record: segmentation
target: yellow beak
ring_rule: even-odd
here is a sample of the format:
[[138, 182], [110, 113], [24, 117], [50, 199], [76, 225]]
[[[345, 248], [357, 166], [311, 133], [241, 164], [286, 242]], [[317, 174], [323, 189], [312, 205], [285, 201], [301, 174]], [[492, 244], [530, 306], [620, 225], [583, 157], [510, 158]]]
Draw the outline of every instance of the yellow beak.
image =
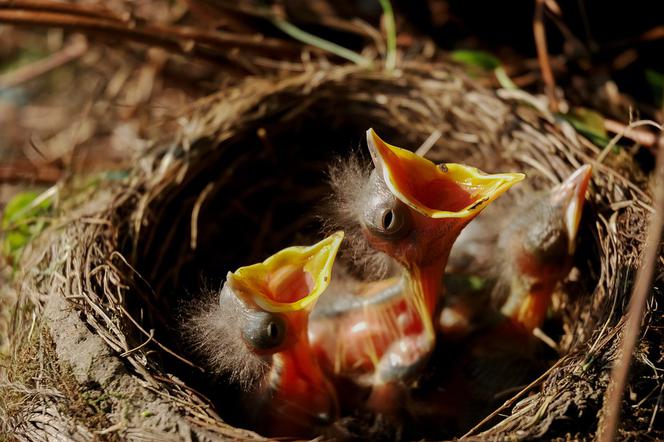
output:
[[568, 251], [571, 255], [575, 251], [576, 239], [585, 201], [585, 196], [592, 174], [592, 167], [589, 165], [584, 165], [578, 169], [571, 175], [559, 186], [551, 192], [551, 197], [552, 203], [561, 205], [564, 211], [564, 223], [568, 238]]
[[520, 173], [486, 174], [476, 168], [454, 163], [450, 163], [438, 165], [405, 149], [390, 145], [380, 139], [373, 129], [368, 129], [367, 134], [367, 142], [375, 166], [390, 190], [403, 202], [421, 214], [433, 218], [466, 218], [477, 214], [516, 183], [524, 179], [525, 175]]
[[344, 236], [344, 232], [338, 231], [312, 246], [295, 246], [284, 249], [271, 256], [261, 263], [248, 266], [241, 267], [233, 273], [229, 272], [227, 276], [227, 281], [235, 293], [246, 301], [254, 304], [266, 311], [276, 313], [291, 312], [313, 308], [318, 298], [324, 291], [330, 283], [332, 268], [337, 253]]

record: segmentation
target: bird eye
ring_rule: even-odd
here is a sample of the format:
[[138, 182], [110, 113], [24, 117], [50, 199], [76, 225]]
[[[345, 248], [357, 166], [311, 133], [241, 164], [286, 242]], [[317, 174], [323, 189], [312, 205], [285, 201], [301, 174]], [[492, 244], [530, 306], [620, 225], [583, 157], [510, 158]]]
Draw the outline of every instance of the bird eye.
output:
[[280, 334], [280, 327], [274, 322], [269, 322], [267, 326], [267, 337], [272, 341], [277, 341]]
[[405, 209], [397, 204], [393, 207], [377, 207], [370, 226], [375, 232], [381, 235], [391, 237], [399, 237], [406, 232], [408, 215]]
[[406, 205], [396, 198], [394, 194], [389, 190], [383, 180], [374, 172], [371, 176], [366, 186], [363, 190], [365, 198], [362, 202], [362, 223], [370, 232], [386, 239], [398, 239], [407, 234], [410, 223], [410, 214]]
[[266, 312], [255, 312], [248, 313], [244, 326], [242, 328], [242, 335], [245, 341], [256, 350], [270, 350], [279, 347], [283, 342], [286, 336], [286, 323], [283, 317], [279, 315]]
[[387, 231], [391, 230], [394, 226], [395, 222], [395, 218], [394, 213], [391, 209], [387, 209], [383, 211], [382, 216], [382, 228]]

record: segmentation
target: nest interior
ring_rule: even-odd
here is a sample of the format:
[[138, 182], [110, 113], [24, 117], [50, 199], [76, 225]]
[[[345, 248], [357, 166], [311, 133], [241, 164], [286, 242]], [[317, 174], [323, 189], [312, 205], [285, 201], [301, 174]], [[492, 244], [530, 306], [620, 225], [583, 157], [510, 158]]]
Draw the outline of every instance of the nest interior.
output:
[[[528, 173], [524, 190], [543, 188], [560, 181], [583, 163], [593, 164], [595, 170], [575, 264], [581, 276], [565, 284], [556, 304], [563, 325], [557, 337], [562, 357], [535, 385], [479, 431], [479, 438], [589, 435], [597, 429], [598, 414], [634, 272], [638, 265], [650, 201], [642, 176], [625, 153], [600, 163], [594, 160], [601, 151], [542, 108], [535, 98], [526, 94], [486, 91], [449, 67], [411, 64], [391, 73], [348, 67], [313, 66], [303, 74], [276, 81], [253, 79], [196, 104], [181, 122], [181, 131], [173, 138], [163, 140], [138, 162], [129, 181], [108, 186], [63, 229], [52, 235], [27, 276], [24, 289], [40, 300], [64, 297], [80, 325], [64, 321], [57, 308], [46, 308], [46, 318], [61, 361], [80, 366], [80, 356], [67, 355], [65, 347], [72, 342], [62, 327], [76, 327], [85, 339], [96, 338], [108, 349], [105, 355], [114, 367], [112, 375], [102, 376], [88, 365], [75, 374], [82, 387], [106, 391], [117, 389], [117, 377], [123, 376], [124, 387], [147, 393], [134, 396], [129, 414], [126, 410], [126, 397], [109, 400], [109, 422], [124, 422], [114, 430], [126, 437], [195, 434], [202, 438], [259, 436], [233, 426], [242, 424], [233, 391], [221, 385], [212, 385], [182, 344], [178, 328], [183, 305], [203, 292], [218, 289], [228, 270], [256, 262], [283, 247], [319, 237], [320, 223], [316, 216], [330, 192], [325, 173], [330, 162], [359, 148], [366, 129], [372, 127], [393, 144], [417, 148], [433, 134], [441, 134], [427, 156], [435, 161], [465, 162], [489, 172], [511, 170]], [[70, 416], [53, 411], [50, 426], [81, 436], [89, 433]], [[40, 424], [33, 409], [15, 428], [27, 439]], [[661, 357], [653, 346], [641, 345], [638, 363]], [[654, 388], [652, 382], [644, 380], [638, 391]], [[643, 342], [655, 342], [653, 336], [645, 336]], [[656, 318], [655, 304], [648, 311]]]

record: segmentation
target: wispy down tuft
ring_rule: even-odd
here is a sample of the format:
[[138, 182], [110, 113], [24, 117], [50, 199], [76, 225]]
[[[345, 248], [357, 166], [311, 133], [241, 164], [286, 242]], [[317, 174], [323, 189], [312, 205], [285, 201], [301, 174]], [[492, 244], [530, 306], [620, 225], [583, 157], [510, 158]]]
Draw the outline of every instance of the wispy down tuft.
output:
[[354, 270], [366, 279], [381, 279], [395, 272], [398, 267], [397, 263], [387, 255], [372, 248], [363, 235], [361, 221], [365, 188], [372, 170], [362, 159], [359, 153], [352, 153], [346, 157], [336, 159], [329, 167], [329, 180], [332, 190], [332, 194], [323, 210], [321, 217], [325, 229], [328, 233], [338, 230], [344, 230], [346, 235], [340, 254], [342, 258], [350, 262]]
[[262, 384], [269, 368], [268, 362], [248, 349], [241, 336], [240, 322], [243, 316], [240, 302], [235, 298], [226, 294], [220, 296], [218, 292], [205, 294], [185, 308], [182, 328], [183, 338], [193, 353], [201, 359], [201, 363], [212, 373], [216, 375], [227, 376], [232, 383], [239, 384], [245, 391], [254, 390]]

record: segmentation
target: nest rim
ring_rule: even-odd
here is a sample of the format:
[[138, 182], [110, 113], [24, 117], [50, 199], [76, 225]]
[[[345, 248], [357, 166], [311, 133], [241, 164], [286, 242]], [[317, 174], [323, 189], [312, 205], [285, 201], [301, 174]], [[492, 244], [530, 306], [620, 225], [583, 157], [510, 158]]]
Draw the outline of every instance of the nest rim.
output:
[[[40, 309], [46, 296], [68, 296], [67, 305], [77, 313], [88, 332], [98, 336], [109, 349], [109, 357], [119, 359], [129, 377], [161, 393], [177, 415], [209, 437], [261, 438], [246, 430], [230, 426], [221, 419], [208, 399], [162, 367], [162, 360], [151, 357], [155, 351], [197, 371], [190, 359], [160, 342], [153, 323], [161, 320], [148, 314], [142, 320], [132, 316], [166, 288], [153, 287], [154, 278], [144, 276], [141, 262], [154, 255], [155, 244], [165, 240], [154, 227], [175, 200], [185, 195], [189, 200], [182, 222], [191, 226], [184, 241], [194, 250], [205, 240], [197, 229], [204, 215], [203, 206], [209, 198], [220, 198], [205, 176], [213, 165], [225, 159], [222, 154], [237, 148], [247, 138], [265, 147], [260, 131], [277, 123], [297, 125], [298, 118], [326, 109], [331, 115], [351, 120], [347, 114], [360, 120], [349, 126], [359, 126], [374, 121], [395, 133], [395, 125], [404, 131], [398, 144], [415, 147], [437, 130], [451, 141], [435, 160], [445, 159], [446, 152], [465, 153], [464, 161], [491, 170], [499, 164], [516, 164], [531, 171], [536, 185], [558, 180], [585, 162], [593, 164], [595, 171], [589, 197], [597, 214], [591, 229], [601, 258], [595, 290], [568, 312], [577, 319], [567, 324], [566, 341], [560, 342], [567, 352], [537, 381], [538, 391], [532, 389], [512, 404], [509, 415], [484, 428], [476, 437], [486, 439], [514, 436], [521, 438], [542, 436], [554, 422], [559, 422], [569, 410], [552, 396], [567, 394], [567, 401], [588, 385], [573, 386], [581, 377], [594, 375], [596, 384], [605, 386], [605, 371], [597, 366], [584, 367], [588, 352], [605, 362], [615, 357], [613, 344], [621, 329], [620, 313], [630, 292], [622, 283], [631, 277], [645, 240], [645, 221], [651, 202], [643, 178], [630, 167], [595, 162], [600, 150], [542, 108], [534, 97], [515, 96], [507, 91], [492, 92], [478, 86], [455, 69], [443, 65], [431, 66], [412, 62], [393, 72], [374, 71], [352, 66], [321, 66], [299, 75], [278, 80], [253, 79], [195, 104], [189, 111], [174, 141], [160, 143], [142, 158], [126, 182], [112, 184], [94, 203], [103, 207], [80, 215], [61, 232], [46, 235], [47, 248], [35, 259], [34, 271], [28, 271], [22, 288]], [[594, 410], [602, 400], [585, 391], [576, 406]], [[549, 413], [543, 423], [528, 423], [547, 400]], [[53, 257], [60, 255], [53, 277], [48, 278], [39, 270], [54, 265]], [[343, 116], [329, 107], [336, 102]], [[619, 206], [623, 201], [635, 201], [627, 206]], [[75, 238], [73, 250], [66, 244]], [[162, 263], [155, 263], [152, 270], [161, 268]]]

